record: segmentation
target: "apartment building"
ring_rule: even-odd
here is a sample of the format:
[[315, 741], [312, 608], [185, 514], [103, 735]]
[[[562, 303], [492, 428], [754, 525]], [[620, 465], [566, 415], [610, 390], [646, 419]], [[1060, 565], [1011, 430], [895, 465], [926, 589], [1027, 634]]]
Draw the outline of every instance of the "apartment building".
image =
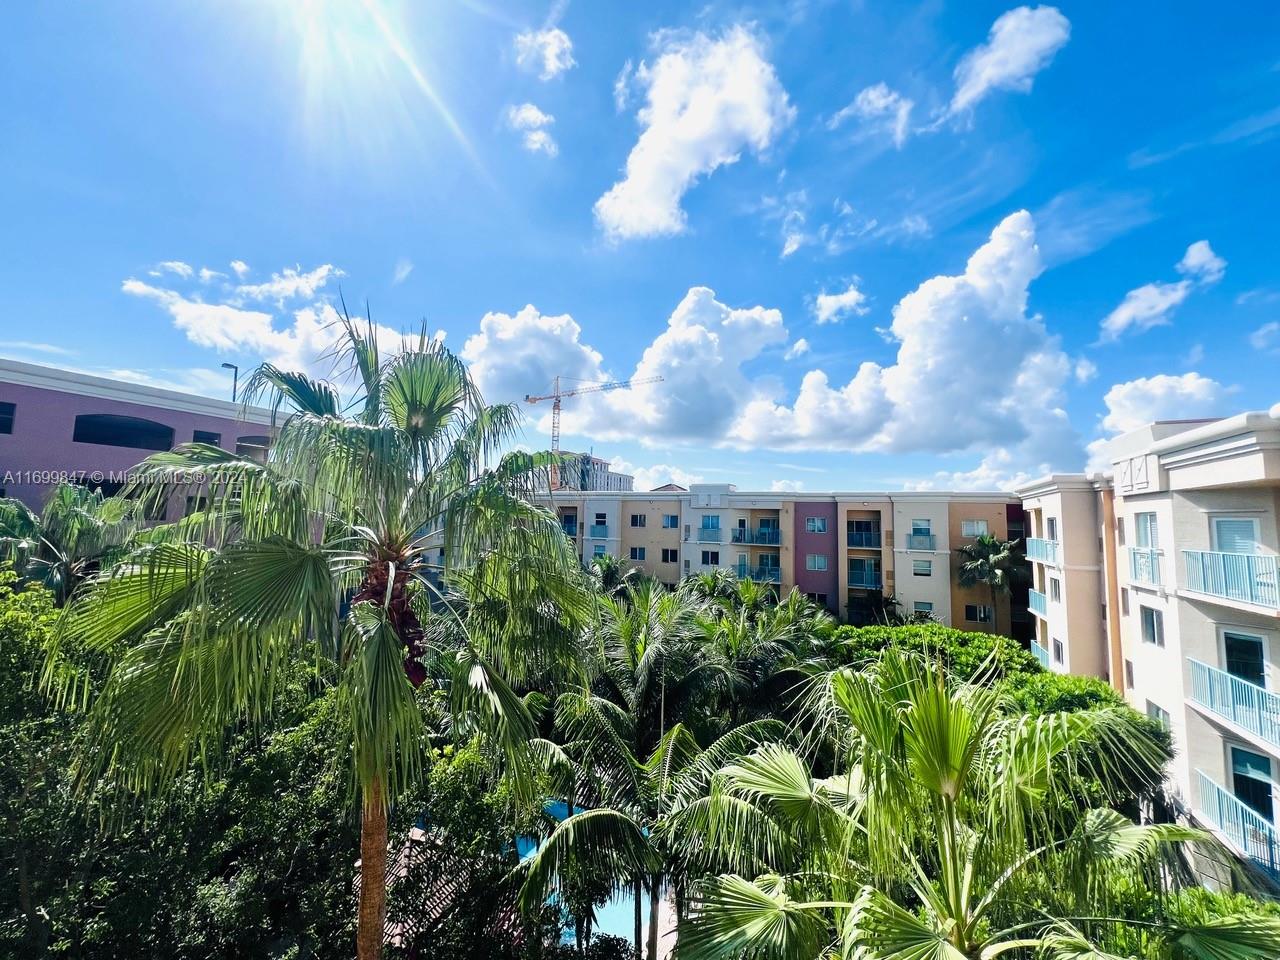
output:
[[[1168, 726], [1177, 752], [1168, 781], [1177, 814], [1214, 832], [1255, 876], [1280, 883], [1280, 839], [1277, 835], [1280, 771], [1280, 594], [1276, 567], [1280, 544], [1280, 404], [1270, 412], [1246, 413], [1220, 420], [1155, 423], [1114, 440], [1109, 447], [1111, 475], [1051, 477], [1018, 490], [1037, 537], [1028, 542], [1041, 597], [1032, 596], [1038, 643], [1048, 639], [1050, 668], [1110, 678], [1131, 705]], [[1219, 868], [1206, 860], [1202, 869], [1222, 881]]]
[[[113, 493], [121, 489], [124, 473], [150, 454], [185, 442], [202, 442], [251, 455], [264, 452], [270, 441], [270, 411], [255, 409], [246, 411], [234, 403], [0, 358], [0, 495], [18, 498], [36, 510], [42, 506], [52, 485], [65, 478]], [[170, 518], [185, 505], [170, 503]]]
[[612, 470], [610, 462], [588, 453], [573, 453], [563, 452], [563, 456], [569, 459], [568, 463], [557, 472], [558, 489], [568, 489], [586, 491], [632, 491], [634, 487], [634, 478], [630, 475]]
[[795, 587], [843, 618], [872, 621], [888, 595], [895, 598], [903, 612], [920, 612], [957, 627], [1010, 632], [1027, 620], [1020, 598], [997, 597], [994, 606], [987, 588], [959, 586], [956, 548], [988, 533], [1003, 539], [1022, 536], [1022, 508], [1015, 498], [1002, 493], [788, 493], [739, 491], [731, 484], [696, 484], [688, 488], [639, 493], [556, 491], [550, 498], [566, 532], [574, 539], [584, 563], [603, 555], [616, 556], [668, 584], [709, 569], [730, 569], [738, 576], [776, 585], [783, 593]]

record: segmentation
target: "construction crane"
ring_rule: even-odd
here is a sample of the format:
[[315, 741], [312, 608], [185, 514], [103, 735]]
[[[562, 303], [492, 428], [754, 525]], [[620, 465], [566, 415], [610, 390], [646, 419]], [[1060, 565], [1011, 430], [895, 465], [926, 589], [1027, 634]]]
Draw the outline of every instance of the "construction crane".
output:
[[[656, 376], [617, 381], [592, 382], [588, 381], [573, 381], [573, 378], [562, 378], [583, 384], [568, 390], [561, 390], [561, 376], [554, 377], [552, 393], [544, 395], [525, 395], [525, 402], [531, 405], [548, 400], [552, 400], [552, 452], [558, 456], [560, 452], [561, 408], [563, 399], [586, 394], [611, 391], [616, 389], [660, 382], [665, 378]], [[558, 488], [558, 467], [553, 467], [552, 478], [552, 489]]]

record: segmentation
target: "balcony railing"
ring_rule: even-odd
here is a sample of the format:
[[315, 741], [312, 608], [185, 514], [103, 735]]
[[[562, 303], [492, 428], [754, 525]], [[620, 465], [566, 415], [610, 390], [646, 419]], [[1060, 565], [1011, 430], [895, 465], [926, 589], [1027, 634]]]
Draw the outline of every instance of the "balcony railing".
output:
[[717, 543], [722, 542], [722, 532], [720, 528], [698, 527], [695, 532], [695, 538], [698, 542]]
[[851, 531], [847, 533], [848, 539], [848, 547], [853, 548], [881, 548], [882, 544], [881, 533], [878, 531]]
[[732, 543], [763, 545], [779, 545], [781, 541], [781, 530], [776, 528], [761, 528], [757, 529], [735, 528], [732, 532]]
[[1049, 651], [1033, 639], [1030, 643], [1030, 648], [1032, 653], [1043, 668], [1049, 669], [1050, 659]]
[[780, 568], [771, 566], [752, 566], [740, 563], [737, 567], [737, 575], [739, 579], [747, 579], [765, 582], [776, 583], [780, 582]]
[[577, 523], [562, 523], [562, 528], [566, 536], [571, 537], [577, 537]]
[[1161, 583], [1159, 555], [1159, 551], [1154, 549], [1140, 548], [1129, 548], [1130, 566], [1130, 577], [1132, 582], [1157, 586]]
[[1277, 579], [1277, 557], [1263, 555], [1183, 550], [1187, 589], [1195, 592], [1254, 604], [1280, 610], [1280, 590]]
[[1046, 594], [1035, 590], [1029, 590], [1028, 608], [1034, 613], [1042, 617], [1047, 617], [1047, 613], [1048, 599]]
[[879, 571], [858, 571], [850, 570], [848, 574], [847, 586], [860, 589], [881, 589], [881, 577]]
[[1200, 770], [1195, 770], [1199, 798], [1198, 809], [1233, 845], [1273, 878], [1280, 879], [1280, 847], [1273, 824], [1242, 802]]
[[608, 528], [607, 524], [592, 524], [589, 528], [589, 536], [592, 538], [608, 538]]
[[1248, 681], [1189, 657], [1191, 672], [1191, 698], [1195, 702], [1254, 734], [1271, 744], [1280, 746], [1280, 697]]
[[906, 538], [906, 547], [910, 550], [934, 550], [936, 543], [936, 536], [932, 534], [908, 534]]
[[1040, 538], [1027, 538], [1026, 543], [1026, 555], [1029, 560], [1036, 561], [1057, 565], [1059, 553], [1059, 541]]

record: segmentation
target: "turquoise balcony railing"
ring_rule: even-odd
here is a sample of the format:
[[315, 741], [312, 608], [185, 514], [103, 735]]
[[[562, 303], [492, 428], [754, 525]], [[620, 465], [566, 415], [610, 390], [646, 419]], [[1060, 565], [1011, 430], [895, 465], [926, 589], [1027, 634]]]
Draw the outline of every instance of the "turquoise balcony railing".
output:
[[1191, 672], [1191, 698], [1195, 702], [1276, 746], [1280, 746], [1280, 697], [1246, 680], [1189, 657]]
[[1280, 853], [1274, 825], [1238, 799], [1200, 770], [1195, 770], [1199, 798], [1198, 809], [1233, 845], [1272, 877], [1280, 880]]
[[1130, 577], [1132, 582], [1157, 586], [1161, 585], [1159, 550], [1143, 548], [1129, 548], [1130, 568]]
[[880, 548], [882, 545], [881, 534], [879, 531], [852, 531], [848, 533], [848, 547], [855, 548]]
[[1187, 589], [1208, 595], [1246, 602], [1275, 609], [1280, 608], [1280, 590], [1277, 579], [1277, 559], [1273, 556], [1188, 550], [1183, 550]]
[[779, 545], [781, 541], [781, 533], [779, 528], [761, 528], [757, 529], [735, 528], [732, 532], [732, 543], [766, 545]]
[[1045, 593], [1033, 590], [1029, 590], [1029, 596], [1028, 607], [1032, 612], [1037, 614], [1042, 617], [1047, 617], [1047, 611], [1048, 599]]
[[747, 579], [765, 582], [776, 583], [780, 582], [780, 568], [771, 566], [752, 566], [740, 563], [737, 567], [737, 575], [739, 579]]
[[848, 573], [847, 586], [862, 589], [881, 589], [881, 577], [879, 571], [869, 570], [858, 571], [851, 569]]
[[589, 536], [592, 538], [608, 538], [608, 528], [607, 524], [592, 524], [589, 528]]
[[1050, 658], [1049, 651], [1033, 639], [1030, 643], [1030, 648], [1032, 653], [1044, 669], [1049, 669]]
[[722, 542], [722, 532], [720, 528], [702, 527], [698, 527], [695, 534], [696, 540], [700, 542], [718, 543]]
[[906, 538], [906, 548], [912, 550], [934, 550], [936, 545], [936, 536], [932, 534], [908, 534]]
[[1036, 561], [1057, 565], [1059, 553], [1059, 541], [1040, 538], [1027, 538], [1026, 543], [1026, 555], [1029, 560]]

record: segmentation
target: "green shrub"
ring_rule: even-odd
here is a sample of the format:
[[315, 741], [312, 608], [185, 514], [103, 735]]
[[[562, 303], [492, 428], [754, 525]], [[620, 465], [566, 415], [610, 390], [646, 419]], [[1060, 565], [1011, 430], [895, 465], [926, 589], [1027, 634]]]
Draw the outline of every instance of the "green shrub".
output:
[[1093, 708], [1124, 705], [1125, 701], [1106, 681], [1095, 678], [1041, 671], [1033, 673], [1011, 673], [1001, 682], [1002, 692], [1007, 695], [1016, 711], [1034, 715], [1057, 712], [1071, 712]]
[[829, 650], [845, 664], [856, 666], [875, 660], [883, 650], [890, 646], [940, 656], [954, 676], [963, 679], [970, 679], [985, 665], [990, 664], [999, 677], [1020, 673], [1032, 674], [1043, 672], [1037, 660], [1016, 641], [1009, 638], [985, 633], [962, 631], [935, 623], [900, 626], [841, 626], [834, 632]]

